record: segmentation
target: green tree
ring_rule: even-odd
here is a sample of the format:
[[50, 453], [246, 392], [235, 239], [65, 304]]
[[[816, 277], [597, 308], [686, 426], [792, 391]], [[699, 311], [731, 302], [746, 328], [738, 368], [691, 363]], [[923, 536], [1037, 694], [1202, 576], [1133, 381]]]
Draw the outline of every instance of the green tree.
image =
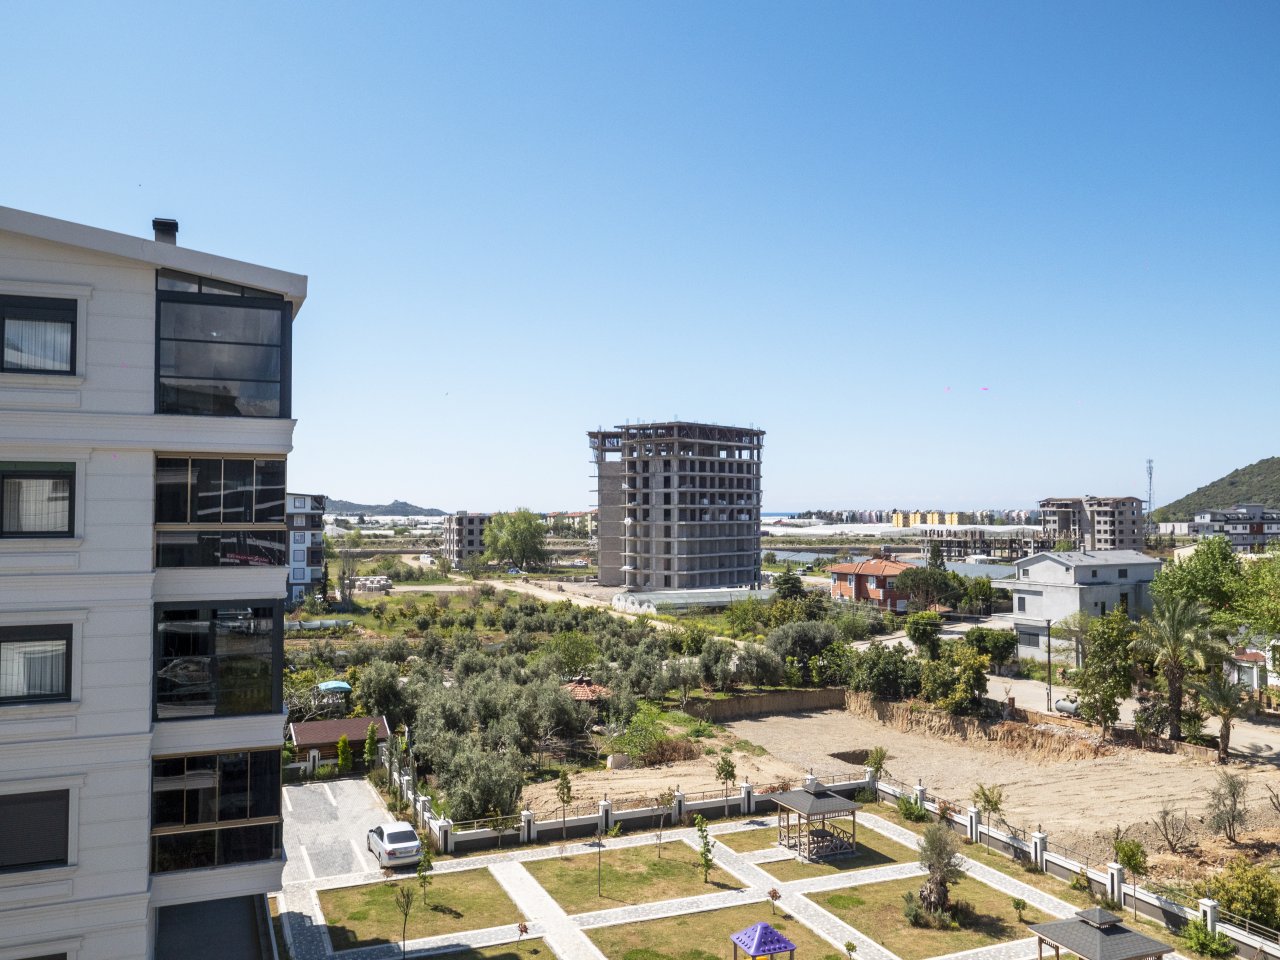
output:
[[1280, 927], [1280, 884], [1267, 863], [1252, 863], [1242, 856], [1229, 860], [1224, 869], [1194, 884], [1193, 891], [1195, 896], [1216, 899], [1222, 910], [1269, 927]]
[[1028, 906], [1027, 901], [1019, 897], [1015, 897], [1011, 899], [1011, 905], [1015, 911], [1018, 918], [1019, 922], [1023, 922], [1023, 915]]
[[1101, 726], [1103, 738], [1120, 717], [1120, 705], [1130, 692], [1130, 647], [1134, 634], [1134, 626], [1123, 612], [1116, 610], [1090, 622], [1084, 664], [1076, 681], [1079, 692], [1079, 710], [1082, 718]]
[[1265, 556], [1252, 560], [1244, 566], [1243, 576], [1234, 586], [1235, 602], [1230, 616], [1234, 623], [1266, 637], [1280, 635], [1280, 546], [1273, 544]]
[[1232, 727], [1235, 721], [1253, 715], [1256, 704], [1247, 698], [1251, 689], [1249, 683], [1229, 681], [1224, 672], [1218, 669], [1210, 669], [1204, 680], [1194, 683], [1193, 690], [1202, 709], [1210, 716], [1216, 717], [1219, 721], [1218, 752], [1219, 763], [1227, 763]]
[[362, 668], [354, 686], [354, 699], [368, 717], [385, 716], [390, 727], [394, 729], [408, 719], [408, 706], [405, 689], [400, 682], [400, 671], [396, 664], [385, 660], [375, 660]]
[[1239, 588], [1242, 573], [1240, 560], [1226, 537], [1218, 536], [1202, 539], [1190, 556], [1182, 560], [1164, 565], [1154, 578], [1151, 589], [1155, 599], [1171, 600], [1177, 598], [1188, 604], [1198, 604], [1210, 611], [1225, 611], [1232, 603]]
[[1017, 637], [1015, 631], [979, 627], [975, 627], [966, 633], [964, 639], [981, 653], [987, 656], [998, 674], [1005, 663], [1015, 654], [1017, 646]]
[[421, 850], [419, 861], [417, 865], [416, 874], [421, 891], [421, 899], [423, 904], [427, 904], [428, 890], [432, 878], [430, 874], [433, 870], [433, 863], [431, 847], [427, 841], [420, 844]]
[[1132, 880], [1134, 916], [1137, 920], [1137, 908], [1136, 887], [1138, 877], [1145, 876], [1148, 870], [1147, 854], [1142, 844], [1137, 839], [1126, 839], [1117, 837], [1112, 844], [1116, 860], [1130, 875]]
[[876, 746], [870, 750], [864, 763], [865, 766], [872, 771], [873, 778], [878, 781], [886, 772], [889, 756], [886, 748], [882, 746]]
[[1210, 803], [1206, 820], [1208, 826], [1216, 832], [1220, 833], [1231, 843], [1236, 843], [1239, 829], [1245, 825], [1247, 814], [1246, 802], [1247, 785], [1244, 777], [1220, 770], [1216, 784], [1210, 791]]
[[936, 612], [919, 612], [908, 615], [905, 626], [907, 636], [921, 656], [930, 660], [938, 660], [940, 645], [940, 637], [942, 626], [942, 618]]
[[909, 656], [904, 644], [897, 643], [890, 647], [874, 638], [865, 650], [851, 652], [847, 674], [847, 683], [851, 690], [870, 694], [874, 699], [898, 701], [912, 698], [920, 694], [922, 682], [922, 660]]
[[1156, 599], [1151, 617], [1142, 621], [1137, 634], [1131, 643], [1131, 651], [1137, 658], [1151, 662], [1165, 677], [1169, 701], [1169, 726], [1171, 740], [1182, 740], [1181, 719], [1185, 676], [1190, 668], [1204, 669], [1210, 657], [1223, 651], [1208, 635], [1206, 613], [1201, 605], [1177, 595], [1162, 596]]
[[339, 774], [345, 774], [351, 771], [353, 760], [353, 756], [351, 746], [347, 735], [343, 734], [339, 738], [336, 745], [337, 753], [337, 767]]
[[1075, 541], [1067, 538], [1061, 538], [1056, 540], [1053, 548], [1053, 552], [1070, 552], [1075, 550], [1076, 546]]
[[599, 657], [599, 649], [594, 641], [586, 634], [576, 631], [562, 631], [554, 635], [541, 646], [541, 654], [550, 659], [558, 674], [563, 678], [571, 678], [582, 674]]
[[771, 551], [767, 551], [762, 554], [761, 560], [762, 564], [769, 565], [777, 564], [777, 558], [775, 552]]
[[572, 784], [567, 770], [561, 768], [556, 789], [556, 797], [562, 808], [562, 843], [567, 837], [566, 819], [567, 807], [573, 800]]
[[1066, 657], [1078, 668], [1083, 666], [1085, 655], [1089, 625], [1094, 618], [1082, 611], [1075, 611], [1053, 624], [1053, 644], [1052, 651], [1055, 662]]
[[664, 828], [667, 816], [672, 816], [675, 802], [674, 790], [669, 786], [656, 796], [657, 819], [656, 824], [656, 842], [658, 858], [662, 859], [662, 848]]
[[714, 864], [713, 853], [716, 841], [711, 840], [708, 832], [706, 818], [696, 813], [694, 823], [698, 838], [698, 855], [699, 865], [703, 874], [704, 884], [709, 882], [709, 874]]
[[926, 565], [928, 569], [946, 572], [946, 567], [940, 543], [934, 542], [930, 542]]
[[509, 563], [521, 569], [545, 566], [548, 556], [545, 543], [547, 529], [541, 518], [526, 508], [519, 508], [511, 513], [501, 513], [491, 516], [484, 529], [485, 554], [490, 560]]
[[715, 771], [716, 779], [725, 785], [725, 816], [728, 816], [729, 791], [737, 778], [736, 767], [729, 753], [721, 753]]
[[972, 802], [982, 811], [988, 828], [987, 839], [988, 850], [990, 848], [990, 830], [993, 825], [993, 818], [1002, 813], [1005, 798], [1002, 786], [977, 784], [971, 796]]
[[442, 553], [435, 558], [435, 569], [438, 575], [447, 579], [454, 568], [450, 558]]
[[906, 596], [910, 608], [914, 610], [926, 610], [946, 599], [950, 598], [955, 588], [950, 578], [945, 572], [932, 569], [914, 567], [895, 575], [893, 591], [901, 596]]
[[990, 666], [989, 659], [975, 650], [970, 644], [953, 641], [945, 646], [940, 659], [924, 663], [921, 668], [921, 695], [928, 701], [953, 714], [973, 713], [979, 709], [987, 691], [986, 673]]
[[365, 765], [366, 771], [371, 771], [375, 768], [378, 758], [378, 748], [376, 724], [372, 722], [368, 725], [363, 750], [363, 760]]
[[775, 591], [775, 599], [785, 600], [800, 599], [804, 594], [804, 588], [800, 577], [792, 570], [791, 565], [787, 564], [785, 570], [774, 577], [773, 584]]
[[964, 874], [955, 833], [945, 824], [932, 824], [925, 828], [918, 843], [919, 863], [927, 870], [927, 876], [919, 892], [920, 904], [929, 912], [936, 914], [946, 909], [949, 904], [949, 887], [961, 880]]

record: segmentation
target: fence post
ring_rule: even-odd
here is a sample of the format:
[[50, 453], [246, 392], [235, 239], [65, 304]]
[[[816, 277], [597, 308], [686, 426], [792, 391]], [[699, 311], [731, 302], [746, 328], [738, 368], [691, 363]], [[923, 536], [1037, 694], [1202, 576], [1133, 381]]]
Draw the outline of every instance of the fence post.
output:
[[874, 768], [867, 765], [864, 769], [864, 779], [867, 785], [867, 788], [873, 791], [877, 790], [877, 782]]
[[454, 851], [454, 841], [452, 827], [454, 822], [450, 819], [446, 818], [441, 821], [440, 832], [442, 851], [447, 854], [452, 854]]
[[741, 804], [740, 813], [743, 815], [753, 812], [754, 806], [753, 789], [748, 779], [740, 785], [741, 793]]
[[807, 789], [812, 787], [817, 778], [811, 773], [806, 774], [803, 780], [803, 787]]
[[927, 793], [926, 788], [919, 782], [913, 789], [916, 803], [923, 808], [927, 797]]
[[606, 797], [599, 802], [599, 828], [601, 833], [607, 832], [611, 825], [610, 821], [611, 817], [611, 803]]
[[1210, 935], [1216, 934], [1219, 916], [1219, 902], [1210, 898], [1202, 898], [1198, 900], [1200, 916], [1207, 928]]
[[536, 828], [533, 811], [525, 809], [520, 812], [521, 824], [521, 843], [533, 843], [536, 839]]
[[1031, 855], [1033, 863], [1042, 871], [1046, 869], [1045, 857], [1047, 842], [1047, 835], [1040, 830], [1031, 834], [1031, 844], [1032, 848]]
[[1106, 865], [1108, 874], [1107, 886], [1109, 899], [1116, 901], [1123, 907], [1123, 889], [1125, 881], [1125, 871], [1123, 866], [1116, 862], [1111, 862]]
[[677, 786], [673, 793], [672, 818], [672, 825], [674, 826], [682, 822], [684, 817], [684, 795]]
[[968, 834], [970, 841], [976, 844], [980, 841], [979, 827], [980, 821], [980, 810], [975, 806], [971, 805], [968, 809]]

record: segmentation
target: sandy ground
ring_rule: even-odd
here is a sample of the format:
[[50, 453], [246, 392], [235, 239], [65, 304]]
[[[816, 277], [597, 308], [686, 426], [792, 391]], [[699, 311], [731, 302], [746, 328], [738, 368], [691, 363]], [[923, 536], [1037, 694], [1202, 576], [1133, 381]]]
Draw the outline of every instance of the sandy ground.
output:
[[[730, 733], [765, 747], [779, 760], [801, 768], [814, 767], [818, 772], [852, 768], [829, 757], [830, 753], [884, 745], [890, 753], [888, 769], [893, 776], [911, 783], [922, 781], [932, 794], [965, 804], [976, 783], [1004, 785], [1007, 820], [1016, 825], [1032, 828], [1041, 823], [1051, 839], [1071, 846], [1086, 845], [1094, 848], [1118, 826], [1140, 836], [1154, 836], [1149, 823], [1165, 801], [1198, 821], [1220, 768], [1181, 757], [1118, 748], [1109, 754], [1089, 759], [1030, 759], [1005, 747], [983, 742], [943, 740], [916, 733], [905, 733], [839, 710], [806, 715], [775, 716], [729, 723]], [[1252, 808], [1261, 821], [1274, 818], [1266, 799], [1265, 784], [1280, 790], [1280, 771], [1266, 764], [1236, 765], [1232, 771], [1248, 775]]]

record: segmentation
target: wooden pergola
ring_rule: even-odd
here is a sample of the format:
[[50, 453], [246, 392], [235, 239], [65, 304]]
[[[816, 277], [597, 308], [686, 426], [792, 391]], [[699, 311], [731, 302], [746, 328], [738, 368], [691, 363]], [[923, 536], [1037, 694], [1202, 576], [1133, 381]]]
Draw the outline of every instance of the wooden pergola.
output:
[[[788, 849], [794, 850], [800, 857], [811, 860], [846, 855], [856, 852], [856, 812], [862, 805], [834, 794], [821, 782], [812, 780], [802, 788], [777, 794], [773, 797], [778, 809], [778, 843]], [[850, 817], [851, 827], [847, 830], [832, 821], [846, 817]]]
[[1096, 907], [1078, 912], [1071, 918], [1032, 925], [1028, 928], [1037, 936], [1037, 951], [1039, 960], [1044, 960], [1044, 945], [1053, 946], [1055, 960], [1061, 960], [1062, 951], [1067, 951], [1084, 960], [1156, 960], [1172, 952], [1174, 948], [1125, 926], [1117, 915]]

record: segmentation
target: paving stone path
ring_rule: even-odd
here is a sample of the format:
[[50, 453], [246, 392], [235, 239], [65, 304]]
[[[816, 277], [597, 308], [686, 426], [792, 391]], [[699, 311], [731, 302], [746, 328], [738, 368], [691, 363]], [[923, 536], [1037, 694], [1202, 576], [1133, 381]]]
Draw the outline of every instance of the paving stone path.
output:
[[[630, 905], [569, 916], [524, 867], [525, 862], [596, 852], [594, 840], [525, 848], [437, 862], [433, 872], [437, 875], [477, 869], [488, 869], [515, 905], [517, 913], [528, 922], [528, 938], [541, 937], [559, 960], [606, 960], [584, 931], [621, 924], [630, 924], [766, 901], [771, 888], [782, 893], [780, 907], [840, 951], [846, 942], [856, 943], [858, 960], [900, 960], [897, 956], [804, 895], [924, 875], [923, 867], [913, 861], [781, 882], [758, 865], [792, 858], [792, 853], [776, 847], [739, 853], [718, 842], [712, 853], [717, 866], [737, 879], [744, 887], [653, 903]], [[296, 960], [333, 960], [334, 954], [317, 896], [318, 891], [382, 881], [385, 875], [379, 870], [291, 883], [278, 896], [286, 936]], [[962, 858], [965, 871], [979, 881], [1026, 902], [1055, 917], [1071, 916], [1077, 908], [1039, 889], [968, 858]], [[408, 941], [407, 951], [417, 957], [514, 942], [519, 934], [515, 924]], [[935, 960], [1030, 960], [1036, 956], [1036, 939], [1030, 938], [952, 954]], [[914, 850], [918, 835], [878, 816], [863, 812], [858, 823]], [[400, 944], [387, 944], [341, 952], [340, 960], [391, 960], [400, 955]], [[771, 825], [767, 818], [710, 825], [711, 838]], [[606, 850], [651, 845], [658, 841], [652, 833], [606, 839]], [[662, 842], [683, 843], [697, 850], [698, 838], [694, 828], [665, 830]]]

